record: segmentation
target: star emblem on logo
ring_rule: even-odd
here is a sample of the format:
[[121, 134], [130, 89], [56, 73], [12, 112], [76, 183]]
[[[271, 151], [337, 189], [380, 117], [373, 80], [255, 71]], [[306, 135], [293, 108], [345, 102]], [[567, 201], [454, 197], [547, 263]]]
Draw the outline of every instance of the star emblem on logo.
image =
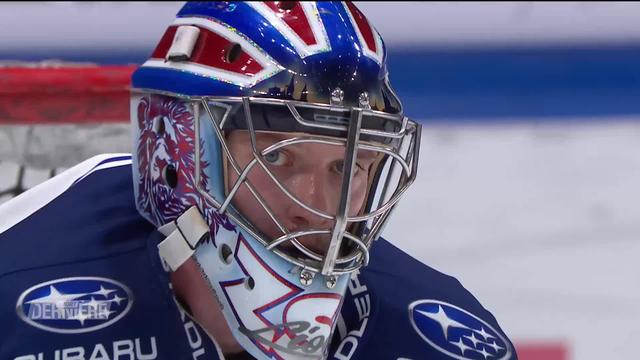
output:
[[422, 338], [435, 349], [453, 358], [461, 360], [473, 359], [492, 360], [504, 360], [509, 359], [513, 352], [507, 340], [488, 323], [471, 313], [454, 305], [437, 300], [418, 300], [409, 305], [410, 319], [414, 328]]
[[438, 322], [442, 328], [445, 339], [448, 339], [448, 332], [449, 328], [454, 327], [468, 329], [468, 327], [456, 321], [449, 318], [446, 314], [442, 308], [442, 306], [438, 306], [438, 313], [432, 313], [424, 311], [417, 310], [417, 312], [433, 320]]

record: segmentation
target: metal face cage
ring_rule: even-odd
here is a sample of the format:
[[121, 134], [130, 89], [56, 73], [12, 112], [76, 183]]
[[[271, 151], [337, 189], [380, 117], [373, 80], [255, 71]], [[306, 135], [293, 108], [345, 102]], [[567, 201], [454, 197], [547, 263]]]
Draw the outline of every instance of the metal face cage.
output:
[[[299, 101], [245, 97], [189, 97], [186, 101], [193, 102], [196, 138], [194, 151], [197, 192], [215, 207], [274, 253], [305, 270], [331, 277], [351, 272], [368, 264], [370, 247], [381, 232], [394, 208], [416, 177], [420, 143], [421, 125], [400, 114], [390, 114], [361, 107], [348, 107], [336, 105], [314, 104]], [[338, 205], [333, 214], [306, 204], [287, 188], [265, 162], [265, 156], [289, 146], [306, 143], [322, 144], [345, 147], [341, 181], [336, 190], [339, 194]], [[332, 222], [332, 229], [310, 229], [291, 231], [286, 228], [273, 209], [278, 204], [268, 204], [248, 176], [253, 168], [262, 170], [287, 197], [308, 212]], [[222, 201], [201, 186], [202, 168], [200, 158], [201, 120], [204, 115], [210, 121], [221, 150], [221, 156], [238, 178], [234, 183], [230, 183]], [[276, 238], [267, 236], [231, 203], [243, 183], [282, 234]], [[349, 216], [350, 198], [358, 151], [370, 151], [378, 154], [376, 163], [369, 171], [365, 202], [359, 214]], [[232, 154], [226, 135], [232, 130], [243, 130], [248, 132], [251, 143], [252, 159], [243, 168]], [[330, 237], [326, 253], [322, 254], [307, 248], [300, 239], [310, 235]], [[289, 137], [260, 150], [256, 140], [261, 132], [291, 133]], [[222, 173], [226, 183], [228, 174]], [[293, 245], [285, 248], [286, 243]]]

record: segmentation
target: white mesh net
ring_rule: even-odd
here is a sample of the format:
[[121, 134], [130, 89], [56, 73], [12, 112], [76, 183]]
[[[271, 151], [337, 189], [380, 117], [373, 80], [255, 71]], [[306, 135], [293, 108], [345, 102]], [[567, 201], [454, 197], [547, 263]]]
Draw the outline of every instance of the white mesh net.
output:
[[64, 170], [94, 155], [109, 152], [130, 152], [129, 124], [79, 124], [45, 125], [0, 125], [0, 203], [13, 197]]

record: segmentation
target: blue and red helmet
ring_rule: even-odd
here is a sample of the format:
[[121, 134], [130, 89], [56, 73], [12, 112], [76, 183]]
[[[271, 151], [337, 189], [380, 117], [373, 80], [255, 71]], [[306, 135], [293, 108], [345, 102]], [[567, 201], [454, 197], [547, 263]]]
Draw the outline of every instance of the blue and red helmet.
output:
[[[400, 102], [389, 85], [385, 45], [380, 35], [353, 3], [277, 1], [272, 2], [195, 2], [186, 4], [166, 31], [150, 58], [133, 76], [133, 87], [167, 92], [189, 96], [249, 96], [328, 104], [335, 88], [343, 91], [343, 105], [360, 106], [359, 97], [365, 91], [368, 95], [371, 109], [396, 114], [402, 111]], [[188, 54], [174, 54], [174, 60], [183, 55], [183, 61], [170, 61], [172, 48], [180, 38], [176, 36], [182, 26], [193, 28], [198, 34]]]
[[[385, 44], [377, 31], [353, 3], [288, 1], [284, 2], [188, 2], [167, 29], [149, 59], [132, 76], [131, 119], [134, 130], [134, 187], [138, 211], [168, 236], [159, 246], [160, 255], [173, 271], [190, 258], [195, 259], [222, 305], [225, 317], [237, 341], [257, 359], [325, 357], [350, 272], [368, 264], [370, 246], [380, 234], [394, 207], [416, 176], [421, 127], [403, 114], [402, 105], [389, 84]], [[264, 158], [288, 146], [305, 143], [343, 147], [342, 180], [334, 188], [340, 199], [337, 209], [329, 212], [306, 204], [269, 170]], [[275, 186], [305, 211], [332, 221], [332, 228], [287, 229], [272, 210], [279, 205], [266, 203], [246, 177], [253, 166], [269, 175]], [[369, 170], [365, 202], [359, 214], [348, 214], [351, 185], [358, 151], [376, 152], [378, 160]], [[239, 187], [246, 186], [282, 233], [275, 237], [266, 235], [233, 201]], [[229, 150], [227, 136], [235, 130], [250, 133], [252, 160], [241, 167]], [[263, 132], [287, 134], [287, 138], [262, 149], [256, 143], [256, 135]], [[308, 248], [300, 238], [323, 235], [329, 239], [326, 251]], [[294, 333], [286, 325], [301, 322], [309, 326]], [[304, 342], [289, 343], [300, 334], [307, 336]], [[228, 172], [233, 172], [238, 179], [229, 184]]]

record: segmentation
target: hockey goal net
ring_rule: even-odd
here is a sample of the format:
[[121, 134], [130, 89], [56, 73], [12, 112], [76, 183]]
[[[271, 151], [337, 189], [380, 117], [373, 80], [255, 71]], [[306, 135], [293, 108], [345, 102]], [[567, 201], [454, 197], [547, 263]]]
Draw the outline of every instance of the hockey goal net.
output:
[[87, 63], [73, 63], [50, 61], [36, 63], [0, 62], [0, 204], [66, 169], [94, 155], [107, 152], [130, 152], [129, 111], [129, 91], [130, 77], [136, 65], [103, 66]]

